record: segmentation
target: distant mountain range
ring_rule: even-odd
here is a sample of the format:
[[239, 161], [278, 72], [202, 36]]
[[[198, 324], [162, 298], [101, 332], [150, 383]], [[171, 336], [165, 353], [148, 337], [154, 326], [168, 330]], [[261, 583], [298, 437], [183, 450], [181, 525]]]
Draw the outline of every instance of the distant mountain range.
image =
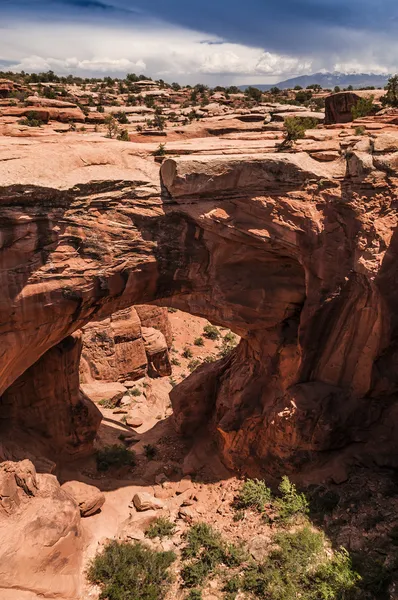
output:
[[[339, 86], [343, 89], [351, 85], [355, 89], [373, 86], [376, 88], [384, 88], [388, 81], [391, 75], [378, 75], [369, 73], [353, 74], [348, 74], [337, 72], [331, 73], [317, 73], [310, 75], [300, 76], [282, 81], [276, 84], [250, 84], [263, 91], [267, 91], [273, 87], [277, 87], [281, 89], [291, 89], [296, 86], [300, 86], [304, 88], [312, 84], [319, 84], [324, 88], [329, 88], [333, 89], [335, 86]], [[242, 85], [238, 87], [244, 91], [249, 85]]]

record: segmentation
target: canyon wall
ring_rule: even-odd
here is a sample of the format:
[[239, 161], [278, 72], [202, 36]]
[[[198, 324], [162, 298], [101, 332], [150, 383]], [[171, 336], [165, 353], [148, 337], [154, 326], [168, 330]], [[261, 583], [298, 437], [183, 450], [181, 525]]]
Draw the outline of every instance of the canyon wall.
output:
[[[239, 469], [294, 469], [329, 452], [353, 445], [363, 454], [384, 465], [394, 464], [396, 452], [396, 338], [397, 218], [396, 207], [398, 136], [387, 134], [344, 143], [337, 158], [325, 164], [312, 159], [305, 153], [183, 157], [164, 161], [159, 189], [155, 167], [128, 149], [128, 144], [74, 145], [57, 150], [32, 143], [9, 148], [9, 161], [1, 163], [0, 207], [3, 215], [0, 260], [0, 275], [3, 294], [0, 303], [0, 390], [7, 399], [14, 382], [54, 346], [87, 324], [139, 303], [172, 306], [230, 328], [243, 338], [236, 350], [219, 362], [201, 367], [171, 392], [176, 421], [181, 432], [192, 435], [204, 425], [213, 431], [226, 464]], [[46, 153], [52, 153], [52, 170], [47, 168]]]

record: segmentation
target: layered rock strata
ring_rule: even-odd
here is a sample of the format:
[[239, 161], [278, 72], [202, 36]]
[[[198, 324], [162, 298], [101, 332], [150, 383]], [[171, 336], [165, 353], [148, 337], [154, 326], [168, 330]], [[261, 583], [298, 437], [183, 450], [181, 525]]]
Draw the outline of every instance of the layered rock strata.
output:
[[243, 338], [236, 350], [222, 361], [201, 367], [171, 393], [176, 420], [181, 431], [190, 435], [205, 425], [216, 434], [224, 460], [233, 467], [245, 469], [295, 469], [307, 461], [352, 444], [381, 464], [395, 465], [397, 435], [394, 428], [396, 405], [396, 337], [397, 219], [396, 206], [398, 138], [393, 134], [347, 140], [335, 160], [322, 164], [305, 153], [190, 157], [164, 161], [161, 171], [162, 190], [157, 187], [152, 167], [141, 156], [134, 156], [127, 144], [112, 145], [112, 154], [105, 158], [107, 145], [68, 147], [52, 163], [63, 162], [56, 178], [28, 146], [10, 149], [13, 159], [1, 166], [2, 249], [0, 254], [2, 283], [0, 379], [2, 394], [47, 351], [90, 321], [102, 319], [131, 305], [154, 303], [176, 307], [232, 329]]

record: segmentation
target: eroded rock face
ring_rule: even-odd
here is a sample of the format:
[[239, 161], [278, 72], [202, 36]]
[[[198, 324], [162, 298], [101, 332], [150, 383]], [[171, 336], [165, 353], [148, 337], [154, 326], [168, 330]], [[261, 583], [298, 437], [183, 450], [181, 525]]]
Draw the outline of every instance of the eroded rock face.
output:
[[[171, 329], [166, 308], [151, 306], [137, 306], [120, 311], [101, 321], [95, 321], [91, 322], [83, 328], [83, 347], [81, 367], [81, 381], [86, 384], [93, 380], [104, 380], [111, 381], [140, 379], [147, 373], [155, 373], [162, 376], [171, 374], [168, 350], [171, 345]], [[156, 346], [147, 343], [144, 333], [148, 328], [152, 328], [157, 341]], [[159, 366], [159, 370], [153, 366], [154, 360]]]
[[0, 398], [0, 421], [2, 441], [10, 440], [12, 446], [15, 436], [32, 451], [36, 451], [37, 455], [46, 455], [54, 459], [61, 455], [90, 452], [101, 418], [101, 413], [79, 388], [79, 365], [82, 346], [81, 332], [76, 332], [49, 350], [14, 382]]
[[[324, 163], [314, 160], [306, 153], [184, 157], [164, 162], [161, 171], [162, 191], [154, 183], [154, 173], [142, 158], [126, 152], [128, 145], [112, 146], [111, 157], [105, 158], [106, 141], [100, 148], [78, 146], [86, 166], [79, 168], [73, 146], [63, 149], [63, 169], [58, 180], [31, 153], [30, 146], [18, 148], [19, 155], [8, 163], [0, 198], [3, 213], [2, 288], [6, 291], [1, 300], [1, 343], [0, 384], [4, 391], [38, 358], [78, 328], [133, 305], [155, 303], [178, 308], [230, 328], [243, 338], [236, 350], [220, 362], [202, 366], [171, 394], [179, 430], [190, 435], [206, 424], [216, 433], [222, 454], [228, 465], [246, 470], [283, 468], [284, 472], [352, 443], [381, 464], [391, 464], [397, 449], [394, 425], [386, 416], [394, 414], [398, 382], [396, 375], [396, 284], [397, 271], [396, 158], [390, 139], [374, 154], [373, 141], [353, 139], [336, 160]], [[376, 433], [384, 443], [372, 447]], [[102, 173], [101, 181], [94, 181], [94, 173]], [[100, 159], [108, 165], [96, 170]], [[35, 164], [35, 175], [28, 175]]]
[[358, 102], [361, 97], [354, 92], [347, 92], [339, 92], [326, 97], [325, 100], [325, 123], [326, 125], [351, 122], [353, 120], [352, 109]]
[[0, 466], [0, 588], [5, 589], [10, 588], [29, 591], [38, 595], [47, 595], [49, 590], [56, 597], [74, 600], [79, 597], [79, 590], [83, 543], [81, 531], [80, 512], [76, 503], [69, 494], [62, 490], [56, 478], [52, 475], [37, 474], [33, 465], [29, 460], [18, 462], [3, 462]]

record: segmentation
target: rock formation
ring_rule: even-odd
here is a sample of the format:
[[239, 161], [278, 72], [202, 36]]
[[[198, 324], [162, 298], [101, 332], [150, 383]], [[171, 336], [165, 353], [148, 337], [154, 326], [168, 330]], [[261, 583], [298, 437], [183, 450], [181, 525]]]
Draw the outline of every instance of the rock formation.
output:
[[354, 92], [346, 91], [348, 92], [339, 92], [326, 97], [325, 100], [325, 123], [326, 125], [351, 122], [353, 119], [352, 112], [352, 108], [358, 103], [360, 96]]
[[31, 461], [25, 460], [18, 463], [5, 461], [0, 466], [0, 597], [5, 589], [11, 589], [21, 593], [21, 598], [28, 590], [31, 598], [48, 597], [49, 589], [53, 598], [78, 598], [83, 544], [79, 509], [76, 503], [68, 493], [61, 488], [55, 476], [46, 474], [37, 474]]
[[[166, 160], [161, 167], [161, 189], [157, 186], [155, 166], [134, 153], [128, 143], [69, 144], [57, 150], [32, 143], [8, 148], [9, 160], [0, 163], [2, 226], [0, 332], [1, 346], [0, 387], [4, 403], [19, 378], [56, 345], [87, 324], [134, 305], [153, 303], [176, 307], [232, 329], [243, 338], [236, 350], [219, 362], [202, 366], [171, 394], [179, 430], [190, 435], [206, 424], [216, 434], [224, 460], [231, 466], [248, 470], [273, 468], [294, 469], [309, 460], [353, 444], [362, 455], [387, 466], [395, 463], [396, 437], [393, 416], [396, 409], [396, 270], [397, 258], [395, 197], [398, 149], [397, 135], [347, 139], [337, 158], [326, 163], [315, 161], [306, 152], [223, 156], [194, 156]], [[42, 159], [51, 152], [51, 167]]]
[[[136, 380], [148, 373], [162, 376], [171, 374], [171, 370], [168, 352], [172, 339], [171, 330], [166, 308], [138, 306], [120, 311], [99, 322], [94, 321], [83, 327], [83, 347], [81, 367], [81, 382], [88, 383], [92, 380], [118, 381], [123, 380]], [[153, 335], [148, 335], [151, 330]]]

